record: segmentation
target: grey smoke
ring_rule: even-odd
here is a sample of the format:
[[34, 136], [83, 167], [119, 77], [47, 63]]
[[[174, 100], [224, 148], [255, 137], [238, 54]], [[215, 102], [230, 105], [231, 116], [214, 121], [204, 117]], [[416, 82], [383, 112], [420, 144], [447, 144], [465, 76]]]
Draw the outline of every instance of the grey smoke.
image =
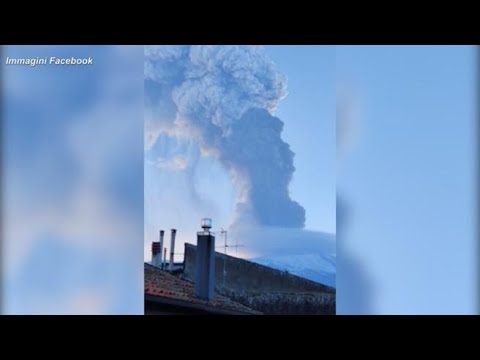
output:
[[182, 138], [195, 139], [200, 145], [202, 152], [218, 159], [230, 174], [238, 191], [236, 221], [247, 219], [259, 225], [303, 228], [305, 221], [305, 209], [290, 198], [288, 187], [295, 169], [293, 163], [294, 154], [287, 143], [282, 140], [283, 122], [272, 114], [280, 101], [286, 96], [286, 79], [275, 68], [262, 47], [256, 46], [146, 46], [144, 70], [148, 113], [146, 117], [146, 132], [150, 144], [163, 132]]

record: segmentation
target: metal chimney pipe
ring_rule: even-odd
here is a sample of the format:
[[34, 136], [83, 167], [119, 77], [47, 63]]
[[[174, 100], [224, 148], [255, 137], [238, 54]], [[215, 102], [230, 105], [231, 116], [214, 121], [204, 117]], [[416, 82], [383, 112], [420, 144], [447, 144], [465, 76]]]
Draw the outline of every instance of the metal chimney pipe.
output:
[[159, 263], [157, 266], [163, 267], [164, 259], [162, 252], [164, 245], [164, 230], [160, 230], [159, 235], [160, 250], [159, 259]]
[[169, 270], [172, 271], [173, 271], [174, 263], [174, 253], [175, 245], [176, 229], [171, 229], [171, 238], [170, 253], [170, 257]]
[[163, 258], [166, 261], [162, 262], [161, 267], [163, 270], [166, 265], [167, 252], [167, 248], [166, 247], [162, 250], [164, 250], [163, 255], [164, 253]]

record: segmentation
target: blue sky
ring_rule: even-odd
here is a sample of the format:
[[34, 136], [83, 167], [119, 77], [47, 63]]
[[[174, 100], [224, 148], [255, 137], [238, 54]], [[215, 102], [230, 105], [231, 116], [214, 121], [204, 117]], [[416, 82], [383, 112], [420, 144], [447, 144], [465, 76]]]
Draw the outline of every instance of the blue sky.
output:
[[[291, 197], [306, 209], [305, 229], [335, 233], [335, 121], [334, 46], [265, 46], [266, 55], [275, 65], [275, 69], [286, 76], [288, 96], [281, 101], [275, 113], [284, 123], [282, 139], [288, 143], [295, 154], [294, 163], [296, 169], [289, 187]], [[158, 238], [158, 229], [178, 228], [176, 257], [180, 261], [184, 242], [196, 243], [194, 233], [198, 230], [200, 219], [207, 216], [213, 218], [214, 229], [227, 228], [234, 222], [236, 191], [229, 173], [215, 158], [206, 156], [199, 156], [198, 145], [191, 140], [181, 140], [161, 134], [160, 141], [146, 151], [145, 176], [145, 259], [150, 260], [150, 243]], [[171, 161], [158, 164], [158, 157], [179, 158], [186, 159], [186, 169], [180, 169]], [[155, 93], [151, 85], [145, 87], [147, 99]], [[168, 113], [168, 106], [164, 106], [163, 111]], [[168, 118], [174, 118], [174, 114], [169, 114]]]
[[[347, 209], [346, 236], [338, 239], [337, 286], [340, 312], [348, 312], [348, 304], [342, 304], [342, 287], [350, 285], [348, 280], [359, 268], [348, 274], [343, 262], [350, 255], [356, 257], [371, 283], [372, 311], [378, 313], [470, 313], [474, 311], [475, 295], [475, 136], [475, 68], [474, 47], [462, 46], [338, 46], [336, 60], [338, 81], [354, 97], [358, 107], [356, 117], [355, 144], [339, 163], [337, 187]], [[359, 292], [364, 293], [370, 290], [360, 288]]]
[[280, 104], [276, 114], [285, 124], [282, 138], [289, 143], [296, 156], [294, 161], [296, 169], [290, 188], [291, 196], [306, 208], [306, 229], [336, 233], [335, 206], [336, 184], [335, 161], [336, 146], [335, 99], [335, 46], [266, 46], [267, 53], [277, 66], [280, 71], [286, 75], [288, 82], [288, 96]]

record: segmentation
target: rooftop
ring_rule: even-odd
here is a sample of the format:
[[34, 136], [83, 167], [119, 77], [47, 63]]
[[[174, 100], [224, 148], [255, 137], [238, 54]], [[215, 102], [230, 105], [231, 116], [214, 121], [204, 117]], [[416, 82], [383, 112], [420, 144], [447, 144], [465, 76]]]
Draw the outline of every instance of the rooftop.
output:
[[184, 307], [190, 309], [219, 314], [262, 314], [219, 294], [215, 294], [214, 299], [210, 301], [197, 298], [194, 294], [194, 284], [191, 282], [176, 276], [149, 264], [144, 263], [144, 288], [146, 301], [157, 303]]

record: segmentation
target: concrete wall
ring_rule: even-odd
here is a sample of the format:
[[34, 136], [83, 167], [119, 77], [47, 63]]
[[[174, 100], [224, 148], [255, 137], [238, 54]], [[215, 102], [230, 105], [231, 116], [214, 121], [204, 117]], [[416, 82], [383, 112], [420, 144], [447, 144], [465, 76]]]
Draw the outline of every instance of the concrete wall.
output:
[[[238, 302], [267, 314], [335, 314], [335, 289], [288, 273], [248, 261], [215, 252], [215, 279], [217, 291], [229, 297]], [[185, 244], [183, 277], [194, 282], [196, 246], [189, 244]]]
[[223, 295], [228, 297], [237, 302], [268, 315], [334, 315], [336, 312], [336, 294], [330, 293], [274, 292], [264, 291], [266, 292], [253, 292], [237, 290], [231, 290], [223, 288], [218, 290]]

